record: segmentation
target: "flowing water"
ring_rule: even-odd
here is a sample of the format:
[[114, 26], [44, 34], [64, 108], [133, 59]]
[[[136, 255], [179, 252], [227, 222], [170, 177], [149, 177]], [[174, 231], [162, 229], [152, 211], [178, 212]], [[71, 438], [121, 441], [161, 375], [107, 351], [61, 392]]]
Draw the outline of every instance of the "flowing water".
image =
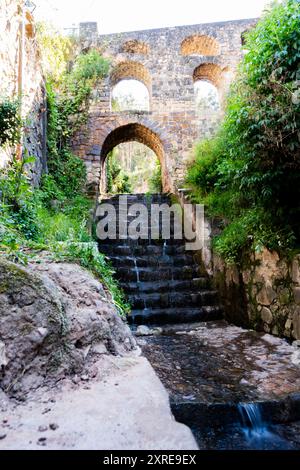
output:
[[[148, 240], [125, 240], [119, 237], [116, 241], [101, 242], [100, 250], [110, 257], [116, 271], [116, 275], [127, 295], [132, 306], [129, 322], [136, 328], [138, 324], [161, 326], [175, 324], [177, 329], [169, 334], [143, 339], [143, 352], [149, 360], [169, 393], [172, 410], [177, 420], [186, 424], [192, 429], [201, 449], [294, 449], [300, 446], [300, 442], [294, 442], [294, 436], [297, 431], [292, 430], [288, 438], [285, 437], [289, 425], [273, 425], [264, 417], [260, 404], [255, 402], [256, 395], [250, 387], [241, 384], [247, 366], [245, 362], [239, 363], [238, 343], [234, 343], [234, 352], [207, 346], [204, 341], [196, 341], [189, 331], [195, 328], [196, 323], [207, 322], [211, 324], [216, 320], [222, 319], [222, 309], [218, 302], [218, 293], [213, 289], [209, 277], [202, 269], [193, 252], [187, 252], [185, 248], [185, 240], [177, 240], [174, 236], [174, 227], [172, 226], [173, 239], [166, 240], [162, 237], [158, 240], [152, 240], [150, 228], [148, 234]], [[150, 200], [146, 195], [130, 195], [130, 203], [144, 203], [148, 208], [150, 203], [171, 204], [168, 195], [152, 195]], [[107, 200], [119, 210], [118, 196]], [[187, 325], [186, 331], [179, 331], [183, 324]]]

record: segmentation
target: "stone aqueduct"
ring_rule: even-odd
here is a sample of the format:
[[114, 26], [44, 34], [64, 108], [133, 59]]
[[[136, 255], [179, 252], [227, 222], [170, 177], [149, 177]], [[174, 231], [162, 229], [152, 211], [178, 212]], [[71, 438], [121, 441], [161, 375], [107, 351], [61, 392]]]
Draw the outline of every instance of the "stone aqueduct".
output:
[[[105, 160], [109, 152], [120, 143], [135, 141], [145, 144], [156, 153], [161, 163], [164, 192], [176, 192], [184, 177], [187, 160], [190, 156], [194, 142], [212, 133], [214, 125], [206, 115], [200, 116], [196, 112], [194, 85], [195, 80], [203, 80], [211, 82], [218, 90], [222, 104], [230, 82], [242, 57], [242, 47], [243, 33], [256, 24], [254, 19], [167, 28], [98, 36], [96, 23], [81, 23], [81, 32], [84, 47], [100, 47], [111, 60], [111, 70], [109, 75], [94, 92], [87, 126], [74, 138], [73, 147], [74, 153], [84, 159], [87, 169], [89, 190], [94, 193], [105, 190]], [[111, 93], [114, 86], [123, 79], [133, 79], [141, 81], [148, 88], [150, 99], [150, 111], [141, 112], [113, 112], [111, 108]]]

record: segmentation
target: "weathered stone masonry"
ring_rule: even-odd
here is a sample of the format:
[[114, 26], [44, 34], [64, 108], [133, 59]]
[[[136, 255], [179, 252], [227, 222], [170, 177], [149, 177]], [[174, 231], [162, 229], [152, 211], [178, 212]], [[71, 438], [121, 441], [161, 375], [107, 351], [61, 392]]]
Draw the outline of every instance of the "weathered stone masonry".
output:
[[[22, 90], [22, 114], [25, 122], [23, 154], [26, 148], [28, 154], [37, 157], [33, 166], [33, 183], [37, 184], [42, 173], [46, 167], [46, 99], [40, 59], [40, 54], [36, 38], [36, 31], [34, 21], [30, 11], [26, 8], [23, 14], [23, 2], [16, 0], [1, 0], [0, 5], [0, 97], [16, 98], [20, 92], [20, 86]], [[0, 154], [0, 166], [4, 166], [16, 149], [1, 149]], [[24, 20], [24, 41], [22, 41], [22, 24]], [[23, 54], [20, 52], [23, 43]], [[23, 59], [21, 64], [21, 54]]]
[[[73, 143], [74, 152], [85, 160], [88, 173], [88, 182], [92, 192], [97, 191], [101, 180], [101, 189], [105, 191], [105, 157], [118, 144], [133, 140], [143, 143], [155, 151], [161, 162], [163, 177], [163, 190], [175, 192], [184, 177], [187, 160], [190, 156], [195, 141], [213, 133], [215, 129], [215, 122], [207, 116], [197, 116], [195, 104], [194, 83], [198, 79], [212, 82], [217, 88], [222, 102], [243, 53], [241, 49], [243, 33], [254, 25], [256, 20], [239, 20], [235, 21], [158, 29], [98, 36], [96, 24], [89, 23], [81, 25], [81, 36], [87, 38], [84, 47], [101, 47], [112, 62], [110, 75], [94, 92], [94, 97], [87, 128], [77, 135]], [[149, 90], [150, 100], [150, 112], [111, 112], [111, 92], [114, 86], [123, 79], [135, 79], [144, 83]], [[87, 32], [86, 37], [83, 30], [86, 26]]]

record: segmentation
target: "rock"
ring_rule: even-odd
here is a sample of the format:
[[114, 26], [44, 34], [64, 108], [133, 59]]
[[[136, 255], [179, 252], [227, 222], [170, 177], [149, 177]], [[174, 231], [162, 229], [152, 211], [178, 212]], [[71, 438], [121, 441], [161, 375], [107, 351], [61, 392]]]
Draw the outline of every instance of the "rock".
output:
[[148, 336], [152, 335], [150, 328], [144, 325], [139, 325], [137, 329], [135, 334], [137, 335], [135, 336]]
[[5, 345], [1, 340], [0, 343], [0, 368], [6, 367], [8, 363], [8, 361], [6, 355], [6, 349]]
[[7, 434], [0, 434], [0, 440], [2, 440], [6, 438], [7, 436]]
[[264, 322], [268, 324], [271, 324], [273, 320], [273, 316], [272, 313], [269, 308], [265, 307], [263, 307], [261, 311], [261, 317]]
[[43, 438], [39, 438], [37, 442], [37, 445], [42, 446], [46, 446], [46, 444], [47, 438], [45, 437], [41, 437]]
[[299, 285], [300, 283], [300, 254], [293, 259], [292, 266], [292, 280], [294, 283]]
[[38, 431], [39, 432], [46, 432], [48, 430], [48, 426], [41, 426], [43, 425], [39, 426]]
[[296, 287], [293, 289], [294, 299], [297, 304], [300, 304], [300, 287]]
[[292, 326], [292, 320], [290, 319], [288, 319], [285, 324], [285, 328], [286, 330], [290, 330]]
[[49, 426], [50, 430], [54, 431], [58, 429], [59, 427], [59, 425], [55, 423], [51, 423]]
[[49, 334], [49, 330], [46, 328], [38, 328], [29, 335], [28, 336], [28, 340], [37, 345], [41, 345]]
[[92, 352], [99, 355], [106, 354], [108, 353], [107, 349], [104, 343], [97, 343], [92, 346]]
[[[0, 362], [6, 373], [0, 376], [0, 388], [10, 390], [10, 394], [24, 398], [29, 391], [68, 375], [84, 375], [88, 365], [92, 366], [100, 353], [124, 356], [138, 351], [137, 345], [127, 324], [123, 321], [98, 280], [86, 270], [75, 264], [43, 262], [25, 267], [0, 259]], [[86, 298], [92, 299], [90, 308], [81, 301]]]
[[272, 330], [272, 334], [275, 336], [278, 336], [279, 334], [278, 326], [276, 325], [275, 325]]
[[295, 338], [300, 340], [300, 307], [298, 306], [297, 306], [294, 312], [293, 317], [293, 334]]
[[256, 299], [258, 303], [267, 306], [271, 305], [276, 298], [276, 293], [273, 288], [271, 282], [267, 280], [262, 288], [257, 295]]
[[297, 340], [293, 342], [292, 345], [295, 349], [299, 349], [300, 347], [300, 340]]
[[291, 360], [294, 365], [299, 366], [300, 366], [300, 350], [295, 351], [292, 355]]
[[146, 336], [161, 335], [163, 331], [163, 329], [159, 327], [154, 328], [150, 328], [144, 325], [139, 325], [136, 331], [136, 336]]

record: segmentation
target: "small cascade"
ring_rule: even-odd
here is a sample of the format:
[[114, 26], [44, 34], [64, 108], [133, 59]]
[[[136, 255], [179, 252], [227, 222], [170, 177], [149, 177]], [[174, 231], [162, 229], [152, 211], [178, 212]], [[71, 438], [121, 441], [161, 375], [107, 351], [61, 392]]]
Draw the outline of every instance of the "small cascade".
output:
[[167, 256], [166, 255], [167, 241], [168, 240], [165, 240], [163, 246], [163, 257]]
[[137, 282], [138, 286], [140, 283], [140, 275], [139, 270], [137, 264], [136, 258], [133, 258], [134, 265], [134, 269], [136, 274]]
[[266, 423], [263, 421], [261, 412], [260, 407], [258, 403], [242, 403], [238, 405], [238, 409], [242, 420], [243, 431], [248, 438], [262, 436], [265, 434], [267, 427]]
[[247, 448], [255, 450], [274, 449], [290, 449], [289, 444], [281, 437], [273, 432], [271, 424], [265, 421], [262, 416], [260, 403], [242, 403], [237, 406], [241, 417], [242, 425], [242, 430], [245, 437]]

